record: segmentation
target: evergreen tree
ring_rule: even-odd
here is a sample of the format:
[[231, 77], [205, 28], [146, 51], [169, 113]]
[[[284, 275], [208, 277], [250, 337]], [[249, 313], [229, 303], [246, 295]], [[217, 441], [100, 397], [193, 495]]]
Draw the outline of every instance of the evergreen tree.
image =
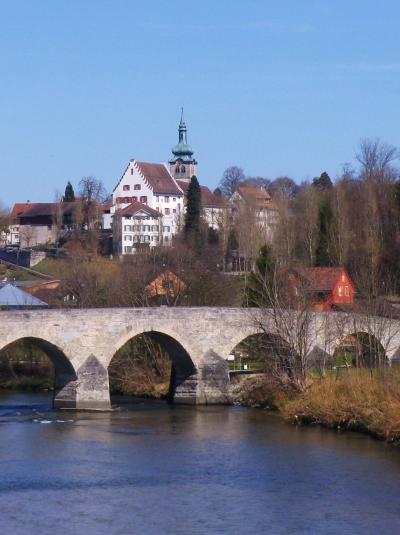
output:
[[74, 202], [75, 200], [75, 196], [73, 188], [69, 180], [65, 189], [65, 193], [63, 199], [64, 202]]
[[192, 176], [187, 192], [187, 199], [185, 219], [184, 229], [186, 235], [191, 234], [198, 234], [200, 231], [201, 205], [201, 191], [199, 183], [196, 176]]
[[330, 246], [330, 238], [332, 229], [333, 219], [333, 215], [332, 210], [328, 202], [324, 202], [321, 206], [319, 210], [319, 230], [318, 243], [316, 253], [315, 265], [320, 267], [325, 266], [331, 265]]
[[394, 184], [394, 198], [397, 209], [400, 210], [400, 179], [398, 179]]
[[255, 265], [255, 269], [251, 273], [248, 280], [246, 291], [246, 304], [249, 306], [267, 306], [270, 304], [275, 280], [275, 272], [276, 266], [271, 247], [267, 245], [263, 245], [260, 250]]
[[332, 189], [333, 185], [331, 179], [328, 174], [329, 173], [323, 172], [320, 176], [313, 179], [313, 186], [321, 190], [327, 190]]

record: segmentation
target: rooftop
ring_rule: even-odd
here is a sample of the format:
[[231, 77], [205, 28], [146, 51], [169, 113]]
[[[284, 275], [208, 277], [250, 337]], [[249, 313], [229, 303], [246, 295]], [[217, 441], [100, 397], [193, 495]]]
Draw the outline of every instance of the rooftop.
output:
[[152, 189], [155, 194], [165, 194], [182, 195], [183, 193], [178, 186], [164, 164], [159, 164], [140, 162], [135, 160], [134, 163], [137, 167]]

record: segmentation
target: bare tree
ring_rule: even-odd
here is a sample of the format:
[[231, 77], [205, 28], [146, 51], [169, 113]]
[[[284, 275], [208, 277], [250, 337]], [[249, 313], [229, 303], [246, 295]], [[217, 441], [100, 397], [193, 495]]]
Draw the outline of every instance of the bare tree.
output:
[[371, 180], [379, 182], [392, 182], [396, 177], [396, 171], [392, 165], [393, 162], [399, 158], [399, 150], [393, 146], [383, 142], [378, 139], [371, 139], [365, 138], [361, 140], [359, 152], [356, 154], [356, 158], [361, 166], [361, 177], [367, 180]]
[[276, 196], [280, 196], [282, 198], [290, 200], [294, 198], [299, 191], [299, 187], [294, 181], [294, 180], [289, 177], [283, 176], [284, 177], [279, 177], [272, 181], [270, 185], [270, 189], [272, 193]]
[[89, 229], [96, 228], [100, 218], [99, 205], [102, 203], [106, 196], [106, 192], [102, 181], [92, 176], [88, 176], [81, 179], [79, 183], [79, 195], [81, 199], [84, 225]]
[[243, 170], [236, 166], [231, 166], [224, 171], [222, 178], [219, 185], [220, 189], [225, 196], [230, 197], [241, 183], [245, 180], [245, 176]]
[[8, 242], [8, 237], [10, 230], [11, 219], [10, 218], [10, 213], [8, 209], [6, 209], [0, 202], [0, 243], [3, 243], [5, 246]]

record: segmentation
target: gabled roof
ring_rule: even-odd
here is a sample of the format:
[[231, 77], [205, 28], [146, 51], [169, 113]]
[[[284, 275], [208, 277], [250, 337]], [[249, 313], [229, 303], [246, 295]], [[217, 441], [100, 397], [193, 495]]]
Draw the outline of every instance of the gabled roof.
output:
[[[72, 212], [73, 207], [77, 205], [73, 202], [63, 202], [61, 203], [30, 203], [22, 205], [15, 205], [12, 214], [12, 218], [15, 210], [17, 214], [16, 219], [23, 217], [55, 216], [56, 210], [61, 209], [62, 213], [64, 214]], [[25, 206], [18, 214], [18, 209], [15, 208], [18, 206]]]
[[25, 292], [11, 284], [8, 284], [0, 289], [0, 307], [48, 307], [47, 303], [46, 303], [26, 292]]
[[119, 212], [123, 216], [132, 216], [136, 214], [141, 211], [158, 218], [161, 214], [156, 210], [155, 210], [148, 206], [139, 202], [134, 202]]
[[[223, 197], [216, 195], [210, 191], [208, 187], [204, 186], [200, 186], [201, 190], [201, 201], [203, 207], [222, 207], [225, 205], [225, 201]], [[186, 195], [188, 187], [190, 182], [183, 180], [177, 179], [176, 181], [185, 194]]]
[[185, 282], [181, 279], [174, 273], [169, 270], [164, 271], [166, 272], [161, 273], [146, 286], [145, 291], [148, 296], [151, 297], [166, 295], [175, 296], [182, 292], [186, 290], [187, 286]]
[[272, 209], [274, 208], [271, 197], [269, 193], [266, 189], [249, 186], [239, 186], [236, 191], [242, 198], [245, 202], [249, 204], [252, 208], [267, 209]]
[[313, 267], [311, 268], [299, 268], [294, 270], [306, 283], [308, 291], [317, 292], [329, 292], [334, 289], [342, 274], [346, 275], [349, 281], [351, 281], [343, 267]]
[[134, 163], [150, 186], [155, 194], [163, 194], [182, 195], [183, 193], [173, 178], [164, 164], [155, 164], [135, 161]]
[[18, 203], [16, 204], [15, 204], [11, 213], [11, 217], [12, 221], [17, 221], [18, 217], [31, 207], [31, 203]]

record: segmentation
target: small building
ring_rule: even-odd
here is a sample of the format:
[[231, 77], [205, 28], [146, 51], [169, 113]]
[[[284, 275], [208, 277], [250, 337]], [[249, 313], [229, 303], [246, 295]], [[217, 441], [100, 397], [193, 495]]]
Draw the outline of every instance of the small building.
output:
[[169, 270], [167, 270], [161, 273], [146, 286], [145, 291], [146, 297], [154, 301], [158, 304], [174, 304], [178, 298], [183, 296], [187, 287], [186, 283], [175, 274]]
[[0, 289], [0, 309], [30, 309], [47, 308], [48, 304], [32, 295], [18, 288], [12, 284], [7, 284]]
[[310, 268], [299, 268], [291, 270], [288, 276], [289, 286], [288, 291], [290, 297], [294, 300], [304, 298], [309, 307], [316, 311], [328, 311], [339, 306], [353, 304], [354, 300], [355, 288], [349, 276], [344, 268], [340, 267], [312, 267]]

